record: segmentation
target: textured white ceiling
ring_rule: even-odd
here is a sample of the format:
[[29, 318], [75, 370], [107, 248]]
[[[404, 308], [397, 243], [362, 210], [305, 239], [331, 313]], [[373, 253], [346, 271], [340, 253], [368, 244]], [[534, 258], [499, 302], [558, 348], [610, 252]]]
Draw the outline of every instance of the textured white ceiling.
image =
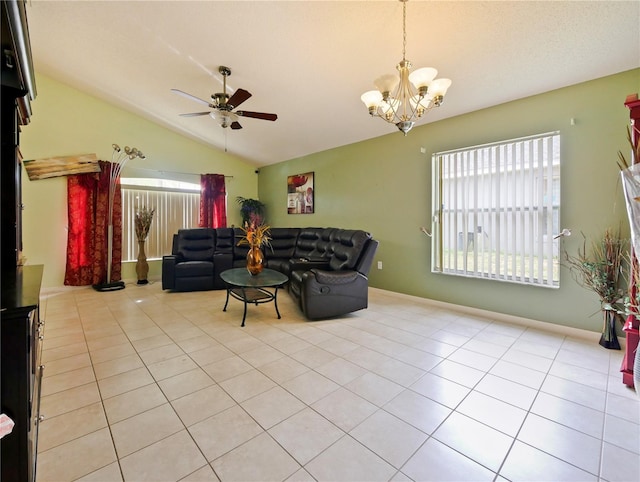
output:
[[[55, 1], [31, 0], [26, 4], [35, 70], [216, 148], [227, 149], [257, 165], [266, 165], [394, 132], [395, 126], [370, 118], [359, 97], [380, 74], [392, 73], [402, 57], [402, 3], [396, 0], [358, 1]], [[407, 57], [416, 68], [430, 66], [454, 81], [441, 108], [431, 111], [419, 124], [426, 123], [619, 72], [640, 67], [640, 1], [411, 1], [407, 3]], [[230, 89], [244, 88], [254, 95], [240, 109], [278, 113], [277, 122], [241, 118], [242, 130], [223, 129], [209, 116], [182, 118], [177, 114], [207, 110], [203, 106], [170, 92], [174, 87], [204, 99], [221, 90], [220, 64], [231, 68]]]

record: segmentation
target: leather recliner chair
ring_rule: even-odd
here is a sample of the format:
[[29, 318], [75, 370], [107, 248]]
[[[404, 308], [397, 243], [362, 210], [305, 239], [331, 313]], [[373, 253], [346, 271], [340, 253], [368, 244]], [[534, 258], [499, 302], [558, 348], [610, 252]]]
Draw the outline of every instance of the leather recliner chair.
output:
[[378, 244], [368, 232], [336, 229], [323, 231], [330, 239], [319, 241], [317, 245], [328, 257], [326, 261], [302, 260], [291, 267], [290, 286], [290, 293], [298, 302], [307, 319], [314, 320], [333, 317], [367, 308], [368, 304], [368, 276]]
[[175, 236], [171, 255], [163, 256], [162, 265], [162, 289], [181, 291], [211, 290], [215, 288], [214, 267], [214, 257], [216, 238], [216, 230], [211, 228], [192, 228], [190, 229], [180, 229]]

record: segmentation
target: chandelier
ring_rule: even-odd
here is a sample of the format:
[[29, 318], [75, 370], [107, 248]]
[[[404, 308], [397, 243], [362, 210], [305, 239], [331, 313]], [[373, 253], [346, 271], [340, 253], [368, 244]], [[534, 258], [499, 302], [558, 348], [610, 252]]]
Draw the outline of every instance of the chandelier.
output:
[[403, 57], [401, 62], [396, 65], [399, 74], [385, 74], [374, 81], [377, 90], [367, 91], [360, 98], [368, 108], [370, 116], [383, 118], [386, 122], [395, 124], [405, 135], [413, 128], [416, 120], [429, 110], [442, 104], [445, 95], [451, 83], [450, 79], [441, 78], [436, 80], [437, 70], [430, 67], [420, 68], [410, 73], [412, 65], [406, 58], [406, 0], [400, 0], [403, 4]]

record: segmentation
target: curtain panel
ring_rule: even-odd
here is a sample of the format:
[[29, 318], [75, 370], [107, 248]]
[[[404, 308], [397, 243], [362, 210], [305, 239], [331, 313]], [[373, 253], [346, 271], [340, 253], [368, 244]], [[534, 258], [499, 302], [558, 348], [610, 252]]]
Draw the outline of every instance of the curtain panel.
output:
[[226, 204], [226, 199], [225, 176], [220, 174], [201, 174], [201, 181], [200, 211], [199, 224], [200, 227], [208, 227], [212, 228], [227, 227]]
[[[104, 161], [98, 161], [102, 172], [72, 175], [67, 177], [68, 205], [68, 234], [66, 267], [64, 284], [71, 286], [97, 285], [107, 282], [108, 244], [108, 225], [110, 176], [112, 163]], [[111, 281], [119, 281], [121, 277], [122, 215], [120, 181], [116, 179], [112, 218], [113, 231]]]

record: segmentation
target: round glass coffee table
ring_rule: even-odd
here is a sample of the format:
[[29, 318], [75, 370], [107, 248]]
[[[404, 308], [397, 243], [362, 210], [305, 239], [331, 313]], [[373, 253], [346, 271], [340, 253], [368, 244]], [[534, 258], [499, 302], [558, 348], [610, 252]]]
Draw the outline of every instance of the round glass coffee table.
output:
[[[277, 297], [278, 289], [288, 282], [289, 278], [286, 275], [275, 270], [265, 268], [262, 272], [257, 275], [251, 275], [246, 268], [235, 268], [221, 272], [220, 276], [227, 285], [227, 296], [223, 311], [226, 311], [230, 296], [244, 302], [244, 312], [241, 326], [245, 326], [245, 322], [247, 310], [247, 304], [251, 303], [256, 305], [273, 301], [278, 318], [281, 318], [277, 304]], [[272, 288], [272, 291], [266, 288]]]

